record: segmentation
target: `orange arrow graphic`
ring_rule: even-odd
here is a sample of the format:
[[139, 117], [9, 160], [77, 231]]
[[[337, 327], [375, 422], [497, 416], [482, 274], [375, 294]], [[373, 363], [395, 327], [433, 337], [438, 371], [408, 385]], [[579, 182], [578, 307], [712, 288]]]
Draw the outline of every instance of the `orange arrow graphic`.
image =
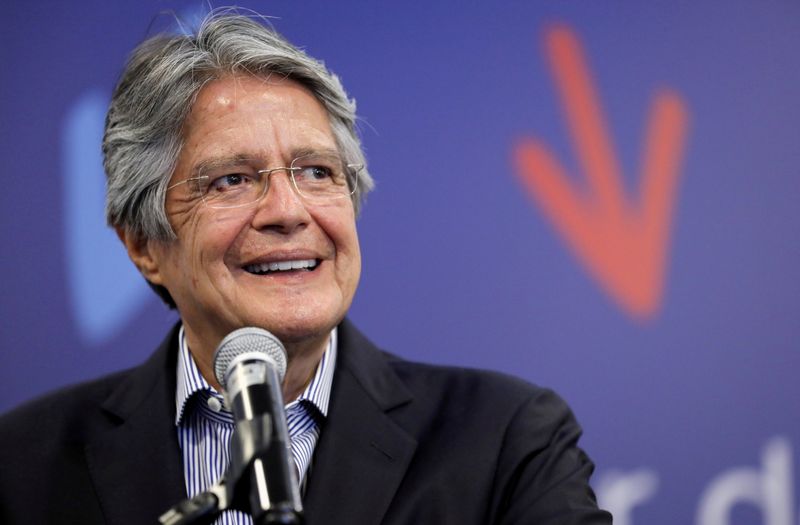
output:
[[658, 92], [652, 105], [644, 144], [638, 202], [629, 202], [623, 187], [621, 172], [582, 50], [576, 35], [567, 26], [550, 27], [546, 33], [546, 51], [577, 156], [588, 183], [588, 188], [575, 188], [554, 156], [540, 140], [525, 139], [514, 149], [517, 172], [525, 188], [551, 221], [558, 232], [603, 289], [627, 312], [637, 319], [652, 318], [661, 306], [671, 221], [688, 117], [685, 105], [677, 94], [668, 90]]

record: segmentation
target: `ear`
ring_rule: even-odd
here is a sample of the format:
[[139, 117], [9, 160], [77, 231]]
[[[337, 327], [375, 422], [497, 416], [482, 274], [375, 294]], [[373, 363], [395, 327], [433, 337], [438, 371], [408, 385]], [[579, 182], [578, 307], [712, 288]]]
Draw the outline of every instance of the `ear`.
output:
[[154, 284], [163, 285], [163, 280], [160, 271], [160, 251], [156, 245], [157, 241], [150, 240], [132, 233], [120, 227], [114, 228], [119, 238], [125, 246], [129, 257], [146, 280]]

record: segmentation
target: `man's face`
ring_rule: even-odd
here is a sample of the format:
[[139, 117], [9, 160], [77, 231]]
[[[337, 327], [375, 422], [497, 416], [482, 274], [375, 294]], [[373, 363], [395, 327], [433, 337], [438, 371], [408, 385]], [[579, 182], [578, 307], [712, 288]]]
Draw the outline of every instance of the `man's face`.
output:
[[[149, 244], [158, 271], [148, 277], [166, 287], [176, 302], [191, 344], [211, 351], [228, 332], [245, 325], [266, 328], [288, 345], [320, 342], [343, 317], [351, 303], [360, 276], [360, 254], [351, 199], [341, 198], [311, 205], [297, 194], [286, 171], [277, 171], [270, 175], [268, 193], [255, 205], [230, 209], [214, 209], [195, 197], [190, 184], [181, 184], [167, 192], [166, 211], [178, 238], [174, 242]], [[258, 159], [262, 169], [289, 165], [298, 152], [337, 150], [325, 109], [306, 89], [291, 81], [258, 79], [244, 75], [214, 80], [202, 89], [184, 126], [184, 144], [170, 185], [197, 175], [198, 166], [238, 158]], [[259, 265], [291, 261], [315, 261], [315, 268], [260, 273]]]

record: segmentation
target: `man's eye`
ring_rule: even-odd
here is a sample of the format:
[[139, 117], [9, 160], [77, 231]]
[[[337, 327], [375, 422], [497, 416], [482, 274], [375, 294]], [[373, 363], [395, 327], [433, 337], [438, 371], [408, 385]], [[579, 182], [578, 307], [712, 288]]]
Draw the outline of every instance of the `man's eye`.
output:
[[333, 175], [333, 171], [331, 168], [319, 165], [313, 166], [304, 166], [297, 176], [306, 181], [322, 181], [332, 179]]
[[238, 173], [228, 174], [217, 177], [210, 180], [209, 185], [207, 189], [207, 193], [219, 193], [242, 189], [253, 185], [255, 182], [252, 178], [244, 174]]

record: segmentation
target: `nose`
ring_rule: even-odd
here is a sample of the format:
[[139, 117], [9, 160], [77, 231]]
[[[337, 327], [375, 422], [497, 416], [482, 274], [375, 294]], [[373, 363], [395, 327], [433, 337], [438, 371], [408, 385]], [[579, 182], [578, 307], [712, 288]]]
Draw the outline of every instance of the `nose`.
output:
[[268, 229], [284, 233], [289, 233], [308, 224], [311, 218], [305, 205], [295, 189], [288, 170], [282, 169], [269, 173], [265, 193], [257, 203], [256, 211], [253, 217], [253, 227], [257, 229]]

